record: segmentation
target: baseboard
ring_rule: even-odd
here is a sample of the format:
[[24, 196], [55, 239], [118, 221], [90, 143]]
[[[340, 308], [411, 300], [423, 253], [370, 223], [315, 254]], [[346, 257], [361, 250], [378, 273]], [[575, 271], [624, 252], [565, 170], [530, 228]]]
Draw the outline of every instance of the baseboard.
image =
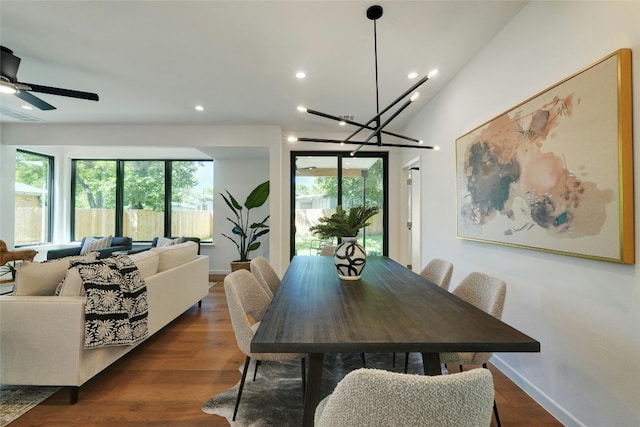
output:
[[584, 427], [585, 425], [567, 411], [555, 401], [519, 373], [510, 365], [498, 356], [495, 353], [489, 362], [493, 365], [505, 375], [514, 383], [526, 393], [555, 418], [565, 426], [570, 427]]
[[213, 281], [218, 282], [223, 281], [225, 276], [229, 273], [227, 272], [222, 272], [214, 271], [210, 271], [209, 274], [209, 281]]

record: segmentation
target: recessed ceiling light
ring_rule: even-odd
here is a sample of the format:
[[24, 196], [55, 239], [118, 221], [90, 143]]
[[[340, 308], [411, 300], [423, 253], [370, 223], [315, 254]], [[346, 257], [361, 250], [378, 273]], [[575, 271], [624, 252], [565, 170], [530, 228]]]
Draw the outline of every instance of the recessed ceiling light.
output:
[[346, 125], [346, 121], [343, 120], [339, 122], [340, 127], [341, 126], [345, 126]]
[[304, 79], [306, 77], [306, 73], [303, 71], [298, 71], [296, 74], [296, 78], [300, 79]]
[[436, 75], [438, 74], [438, 69], [433, 69], [433, 70], [429, 72], [428, 77], [428, 78], [432, 78]]
[[287, 140], [289, 141], [287, 142], [297, 142], [298, 138], [293, 135], [289, 135], [291, 136], [288, 136]]
[[195, 108], [195, 110], [200, 111], [204, 111], [204, 107], [201, 105], [196, 105]]
[[407, 77], [410, 79], [414, 79], [417, 78], [418, 74], [419, 73], [414, 72], [410, 72]]
[[27, 105], [23, 105], [20, 107], [26, 110], [33, 110], [33, 108], [31, 106]]

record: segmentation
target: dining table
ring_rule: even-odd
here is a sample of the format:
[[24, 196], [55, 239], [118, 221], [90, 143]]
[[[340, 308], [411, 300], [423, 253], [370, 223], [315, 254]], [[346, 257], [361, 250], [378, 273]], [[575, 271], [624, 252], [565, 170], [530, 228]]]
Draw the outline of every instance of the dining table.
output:
[[368, 256], [366, 265], [359, 280], [339, 280], [332, 256], [294, 256], [252, 340], [251, 351], [255, 353], [302, 353], [308, 355], [308, 369], [304, 403], [303, 426], [312, 426], [316, 407], [320, 399], [324, 355], [330, 353], [394, 353], [417, 352], [422, 353], [425, 375], [441, 375], [440, 352], [540, 352], [540, 342], [459, 298], [391, 259], [383, 256]]

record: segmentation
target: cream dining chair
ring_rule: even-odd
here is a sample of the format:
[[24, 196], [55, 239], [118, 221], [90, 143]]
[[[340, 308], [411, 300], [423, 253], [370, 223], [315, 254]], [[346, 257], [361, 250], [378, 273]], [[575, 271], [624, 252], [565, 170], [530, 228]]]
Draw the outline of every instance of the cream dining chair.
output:
[[435, 258], [428, 263], [422, 271], [420, 275], [431, 282], [448, 291], [453, 269], [453, 264], [450, 262], [439, 258]]
[[256, 278], [260, 284], [266, 291], [272, 299], [281, 283], [281, 280], [269, 262], [265, 257], [260, 256], [250, 260], [250, 268], [251, 272]]
[[[305, 355], [292, 353], [251, 353], [250, 346], [252, 339], [269, 304], [271, 299], [255, 278], [249, 271], [242, 269], [231, 273], [225, 277], [224, 282], [225, 293], [233, 329], [239, 349], [246, 357], [233, 415], [233, 421], [236, 418], [250, 360], [255, 358], [256, 366], [261, 361], [284, 361], [301, 360], [302, 386], [303, 397], [306, 384], [305, 365]], [[256, 323], [250, 324], [249, 315]]]
[[[502, 280], [480, 272], [472, 272], [464, 278], [452, 293], [458, 297], [470, 303], [496, 318], [500, 319], [502, 315], [506, 293], [506, 283]], [[441, 353], [440, 358], [442, 363], [452, 365], [459, 365], [461, 372], [464, 365], [480, 365], [485, 368], [493, 353], [475, 352], [460, 352], [456, 353]], [[496, 419], [497, 425], [501, 426], [497, 406], [494, 400], [493, 408]]]
[[317, 406], [313, 423], [318, 427], [353, 426], [381, 427], [396, 426], [479, 427], [490, 426], [492, 403], [494, 399], [494, 389], [492, 375], [488, 369], [478, 368], [461, 373], [441, 376], [412, 375], [373, 369], [357, 369], [348, 374], [339, 382], [334, 391]]
[[[452, 276], [453, 266], [451, 262], [438, 258], [434, 258], [427, 264], [420, 274], [424, 278], [434, 284], [446, 290], [448, 290], [450, 282]], [[407, 373], [408, 371], [409, 353], [405, 353], [405, 363], [404, 372]], [[395, 352], [393, 355], [393, 366], [395, 366]]]

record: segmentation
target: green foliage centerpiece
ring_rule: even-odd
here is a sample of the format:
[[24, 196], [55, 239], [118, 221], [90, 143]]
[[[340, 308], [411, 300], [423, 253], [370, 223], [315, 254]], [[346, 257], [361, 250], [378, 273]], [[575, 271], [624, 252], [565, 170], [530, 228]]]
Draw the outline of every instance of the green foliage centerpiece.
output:
[[352, 208], [347, 211], [339, 205], [331, 216], [319, 218], [319, 223], [309, 228], [313, 234], [315, 234], [324, 239], [328, 239], [336, 237], [341, 241], [334, 253], [334, 262], [340, 278], [344, 280], [356, 280], [360, 279], [361, 273], [366, 264], [366, 253], [356, 240], [359, 230], [371, 224], [369, 220], [379, 212], [379, 208], [374, 206], [370, 207], [358, 206]]
[[[269, 218], [269, 214], [261, 222], [250, 222], [250, 211], [263, 205], [266, 201], [270, 193], [269, 181], [265, 181], [254, 188], [246, 199], [242, 206], [229, 191], [226, 191], [227, 195], [220, 193], [227, 205], [234, 214], [235, 218], [227, 218], [233, 225], [232, 231], [233, 236], [222, 233], [222, 235], [233, 242], [238, 250], [239, 258], [236, 262], [246, 263], [250, 262], [249, 253], [259, 248], [262, 243], [256, 240], [269, 232], [269, 227], [266, 223]], [[232, 270], [234, 270], [234, 266], [232, 262]]]

